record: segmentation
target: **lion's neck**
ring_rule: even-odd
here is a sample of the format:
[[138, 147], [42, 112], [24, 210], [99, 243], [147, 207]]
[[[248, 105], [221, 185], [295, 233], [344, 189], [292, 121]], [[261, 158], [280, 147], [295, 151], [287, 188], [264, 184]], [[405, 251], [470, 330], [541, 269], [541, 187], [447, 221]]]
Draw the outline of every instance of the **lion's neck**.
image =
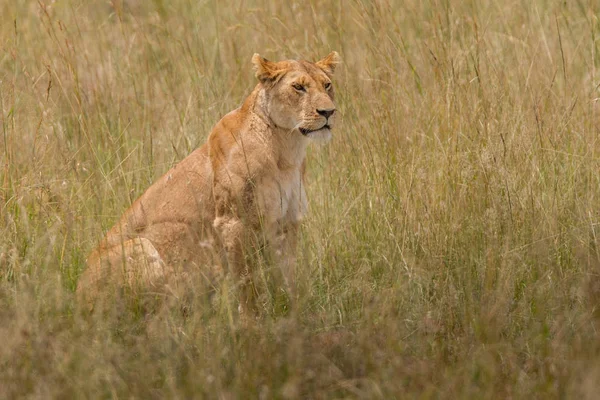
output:
[[302, 136], [299, 132], [276, 128], [273, 137], [273, 139], [276, 144], [273, 148], [278, 150], [274, 155], [277, 160], [277, 164], [281, 170], [282, 169], [300, 168], [303, 163], [306, 156], [306, 151], [308, 140]]
[[272, 156], [276, 161], [280, 169], [300, 168], [306, 155], [306, 148], [309, 140], [303, 136], [298, 131], [281, 128], [276, 125], [268, 115], [268, 101], [265, 91], [258, 85], [247, 99], [244, 104], [243, 108], [247, 109], [248, 116], [252, 119], [253, 131], [261, 136], [261, 140], [271, 144], [269, 147], [272, 152]]
[[253, 114], [259, 118], [265, 125], [265, 126], [271, 128], [276, 126], [271, 119], [268, 114], [268, 100], [265, 91], [258, 84], [253, 91], [248, 97], [245, 102], [243, 108], [245, 108], [249, 114]]

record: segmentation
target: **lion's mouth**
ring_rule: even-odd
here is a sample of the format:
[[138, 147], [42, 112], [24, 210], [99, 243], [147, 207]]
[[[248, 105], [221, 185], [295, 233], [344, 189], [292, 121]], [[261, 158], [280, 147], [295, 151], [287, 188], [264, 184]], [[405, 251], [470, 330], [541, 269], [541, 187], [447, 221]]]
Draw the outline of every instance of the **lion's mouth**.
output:
[[313, 129], [299, 128], [299, 131], [305, 136], [307, 136], [312, 133], [318, 131], [325, 129], [331, 129], [330, 125], [329, 124], [325, 124], [325, 125], [317, 129]]

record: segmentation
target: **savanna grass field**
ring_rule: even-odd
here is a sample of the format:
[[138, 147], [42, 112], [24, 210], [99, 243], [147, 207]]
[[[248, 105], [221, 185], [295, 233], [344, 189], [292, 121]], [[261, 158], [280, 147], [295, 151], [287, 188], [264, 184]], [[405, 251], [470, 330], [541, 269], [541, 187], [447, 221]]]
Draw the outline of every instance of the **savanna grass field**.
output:
[[[2, 1], [0, 15], [0, 398], [284, 398], [597, 398], [600, 394], [600, 43], [599, 3], [594, 0], [423, 1], [363, 0], [315, 1], [113, 0]], [[258, 257], [255, 268], [260, 313], [254, 323], [240, 324], [233, 282], [228, 277], [211, 290], [193, 276], [181, 290], [159, 294], [123, 291], [101, 312], [89, 312], [73, 294], [87, 256], [129, 205], [166, 171], [203, 143], [215, 122], [238, 106], [257, 84], [250, 60], [255, 51], [272, 60], [300, 58], [317, 61], [335, 49], [342, 59], [335, 76], [338, 121], [329, 145], [309, 147], [307, 181], [310, 211], [302, 227], [298, 261], [298, 301], [292, 305], [278, 283], [274, 267]]]

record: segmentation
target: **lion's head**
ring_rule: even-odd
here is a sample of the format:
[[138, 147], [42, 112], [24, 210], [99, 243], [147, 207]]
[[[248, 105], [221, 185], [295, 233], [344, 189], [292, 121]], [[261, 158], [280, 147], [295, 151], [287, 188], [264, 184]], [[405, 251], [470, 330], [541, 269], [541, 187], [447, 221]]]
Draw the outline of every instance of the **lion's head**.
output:
[[334, 89], [331, 81], [336, 66], [339, 62], [338, 52], [332, 52], [326, 57], [316, 63], [292, 60], [276, 62], [272, 62], [254, 53], [252, 61], [256, 70], [256, 75], [264, 89], [266, 114], [277, 127], [297, 132], [311, 139], [326, 140], [330, 139], [335, 118], [336, 108], [334, 101]]

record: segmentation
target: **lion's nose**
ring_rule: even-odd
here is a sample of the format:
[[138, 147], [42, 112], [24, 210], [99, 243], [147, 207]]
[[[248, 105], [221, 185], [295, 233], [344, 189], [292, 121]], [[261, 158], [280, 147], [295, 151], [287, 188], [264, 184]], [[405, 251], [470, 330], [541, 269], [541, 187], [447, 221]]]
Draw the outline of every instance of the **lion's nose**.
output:
[[317, 109], [317, 113], [323, 116], [327, 119], [332, 115], [333, 115], [336, 110], [334, 109]]

